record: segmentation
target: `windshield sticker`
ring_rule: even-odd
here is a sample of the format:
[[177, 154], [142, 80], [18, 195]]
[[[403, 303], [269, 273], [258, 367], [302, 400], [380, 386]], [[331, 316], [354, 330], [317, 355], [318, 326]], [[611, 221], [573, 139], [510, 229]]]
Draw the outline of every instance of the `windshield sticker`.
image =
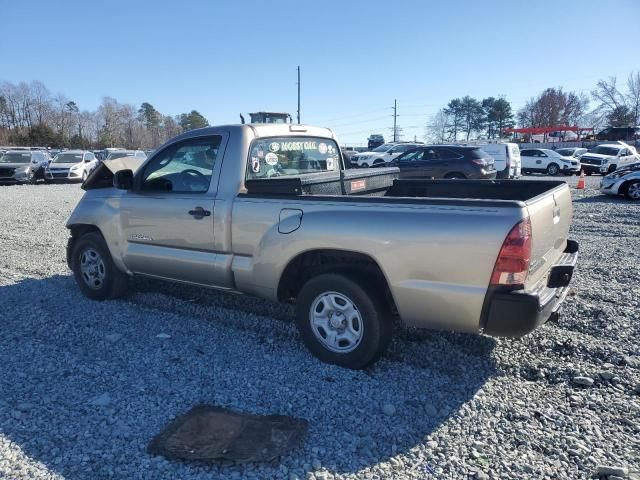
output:
[[327, 148], [328, 153], [332, 155], [335, 153], [336, 153], [335, 147], [330, 145]]
[[257, 157], [252, 157], [252, 168], [253, 172], [257, 172], [256, 173], [260, 171], [260, 159]]
[[261, 158], [265, 157], [263, 156], [265, 155], [263, 150], [258, 150], [257, 153], [257, 157]]
[[320, 143], [318, 146], [318, 151], [323, 155], [327, 153], [328, 149], [327, 150], [327, 145], [324, 143]]
[[277, 142], [272, 142], [269, 146], [270, 151], [273, 152], [278, 152], [280, 149], [280, 144]]
[[278, 162], [278, 156], [274, 153], [270, 152], [266, 154], [265, 159], [266, 163], [271, 166], [275, 166]]
[[269, 147], [272, 152], [281, 151], [281, 152], [296, 151], [302, 151], [302, 152], [310, 150], [316, 151], [318, 150], [318, 146], [317, 142], [313, 141], [299, 142], [301, 141], [288, 141], [286, 142], [272, 142]]
[[326, 162], [326, 166], [327, 170], [334, 170], [335, 165], [334, 160], [334, 159], [330, 157], [331, 158], [327, 158]]

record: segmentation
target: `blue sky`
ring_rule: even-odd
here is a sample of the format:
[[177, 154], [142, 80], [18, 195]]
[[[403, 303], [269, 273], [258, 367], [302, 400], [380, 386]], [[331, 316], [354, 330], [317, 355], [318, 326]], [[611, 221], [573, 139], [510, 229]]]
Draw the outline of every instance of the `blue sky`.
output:
[[516, 110], [530, 97], [551, 86], [588, 93], [599, 79], [612, 75], [625, 79], [632, 70], [640, 68], [636, 38], [640, 21], [640, 0], [569, 0], [503, 1], [499, 0], [399, 1], [200, 1], [168, 2], [139, 0], [98, 2], [84, 1], [33, 1], [0, 0], [0, 81], [42, 81], [55, 93], [63, 93], [84, 109], [95, 109], [103, 96], [111, 96], [122, 102], [137, 104], [147, 100], [166, 115], [198, 109], [214, 124], [238, 123], [238, 114], [261, 110], [296, 112], [296, 65], [302, 68], [302, 122], [331, 126], [345, 143], [363, 143], [370, 132], [390, 136], [393, 99], [398, 98], [399, 123], [407, 139], [423, 135], [428, 116], [455, 97], [467, 95], [478, 97], [505, 95]]

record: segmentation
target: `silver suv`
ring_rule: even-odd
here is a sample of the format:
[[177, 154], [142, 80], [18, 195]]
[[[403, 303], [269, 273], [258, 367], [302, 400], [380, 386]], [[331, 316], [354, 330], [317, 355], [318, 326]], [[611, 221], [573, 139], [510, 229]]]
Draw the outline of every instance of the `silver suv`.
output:
[[0, 157], [0, 183], [28, 184], [35, 184], [40, 179], [45, 179], [45, 170], [50, 160], [48, 153], [36, 150], [32, 151], [28, 150], [9, 150]]

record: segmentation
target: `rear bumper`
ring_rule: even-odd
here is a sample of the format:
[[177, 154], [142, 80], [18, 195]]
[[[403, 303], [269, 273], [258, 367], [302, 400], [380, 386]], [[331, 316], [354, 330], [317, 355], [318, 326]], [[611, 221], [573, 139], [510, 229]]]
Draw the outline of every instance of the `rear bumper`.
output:
[[556, 317], [569, 290], [569, 286], [578, 255], [578, 243], [569, 239], [564, 253], [557, 263], [551, 268], [546, 284], [533, 291], [518, 290], [509, 292], [489, 291], [484, 311], [483, 330], [487, 335], [506, 337], [520, 337], [532, 331], [552, 318]]

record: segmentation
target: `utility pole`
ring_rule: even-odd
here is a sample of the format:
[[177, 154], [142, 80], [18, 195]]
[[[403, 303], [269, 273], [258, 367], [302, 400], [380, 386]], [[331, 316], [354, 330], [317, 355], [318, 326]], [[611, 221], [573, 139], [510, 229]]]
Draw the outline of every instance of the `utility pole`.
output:
[[393, 117], [394, 121], [393, 126], [393, 141], [397, 143], [397, 99], [394, 99], [394, 110]]
[[297, 123], [300, 124], [300, 66], [298, 66], [297, 69]]

